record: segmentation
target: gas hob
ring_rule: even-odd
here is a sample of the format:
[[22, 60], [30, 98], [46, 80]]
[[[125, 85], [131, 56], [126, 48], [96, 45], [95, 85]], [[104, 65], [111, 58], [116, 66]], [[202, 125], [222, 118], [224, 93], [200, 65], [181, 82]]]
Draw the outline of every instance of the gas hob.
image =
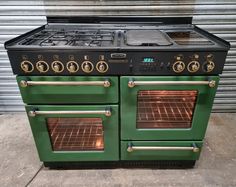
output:
[[30, 75], [202, 75], [206, 74], [214, 75], [222, 72], [224, 59], [228, 48], [228, 43], [193, 25], [189, 24], [166, 24], [150, 23], [146, 24], [138, 23], [72, 23], [48, 23], [48, 24], [23, 35], [6, 43], [11, 63], [12, 61], [13, 73], [21, 75], [27, 74]]
[[118, 48], [123, 49], [139, 47], [144, 50], [147, 49], [151, 49], [160, 48], [164, 46], [168, 46], [168, 48], [178, 48], [191, 46], [192, 47], [199, 48], [204, 46], [213, 47], [219, 46], [217, 42], [207, 37], [195, 30], [193, 26], [189, 25], [169, 25], [165, 26], [151, 25], [147, 26], [139, 25], [118, 25], [104, 24], [100, 25], [96, 24], [90, 25], [75, 25], [48, 25], [43, 28], [31, 33], [17, 41], [17, 40], [8, 46], [8, 48], [13, 48], [17, 47], [22, 48], [44, 49], [49, 48], [49, 49], [58, 48], [74, 49], [85, 48]]

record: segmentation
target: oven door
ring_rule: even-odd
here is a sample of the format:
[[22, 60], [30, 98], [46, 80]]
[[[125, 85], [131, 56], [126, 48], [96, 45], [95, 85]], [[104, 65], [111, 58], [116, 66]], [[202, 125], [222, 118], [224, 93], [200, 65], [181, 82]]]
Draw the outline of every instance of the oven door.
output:
[[35, 106], [27, 105], [26, 109], [35, 141], [39, 155], [41, 161], [47, 162], [56, 161], [105, 161], [118, 160], [119, 158], [118, 124], [118, 105], [102, 106], [103, 105], [95, 106], [96, 105], [88, 106]]
[[216, 76], [202, 77], [204, 76], [157, 76], [153, 77], [133, 76], [121, 77], [121, 136], [122, 140], [202, 140], [204, 137], [213, 102], [219, 78]]

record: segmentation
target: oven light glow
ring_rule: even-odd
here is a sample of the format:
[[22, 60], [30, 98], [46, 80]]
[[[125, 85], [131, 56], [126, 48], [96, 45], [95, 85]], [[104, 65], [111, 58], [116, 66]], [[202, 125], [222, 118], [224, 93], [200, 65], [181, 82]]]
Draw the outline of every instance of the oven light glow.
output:
[[103, 140], [99, 138], [99, 139], [96, 140], [96, 148], [102, 147], [102, 144]]

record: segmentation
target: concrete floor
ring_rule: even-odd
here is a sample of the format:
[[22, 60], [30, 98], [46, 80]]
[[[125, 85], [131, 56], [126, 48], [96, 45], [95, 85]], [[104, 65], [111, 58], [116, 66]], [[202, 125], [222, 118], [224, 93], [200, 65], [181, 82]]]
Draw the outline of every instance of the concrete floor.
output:
[[0, 187], [7, 186], [7, 187], [24, 186], [83, 186], [90, 187], [95, 186], [108, 187], [133, 186], [141, 187], [148, 186], [196, 186], [236, 186], [236, 114], [212, 114], [206, 135], [205, 144], [201, 156], [194, 169], [181, 170], [139, 169], [122, 169], [86, 170], [49, 170], [43, 167], [39, 161], [29, 125], [25, 114], [16, 114], [12, 115], [0, 115]]

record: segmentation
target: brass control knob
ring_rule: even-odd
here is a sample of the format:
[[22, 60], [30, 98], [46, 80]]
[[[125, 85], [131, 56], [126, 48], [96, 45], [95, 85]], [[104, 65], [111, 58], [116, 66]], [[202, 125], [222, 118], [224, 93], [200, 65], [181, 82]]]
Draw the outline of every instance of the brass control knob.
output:
[[200, 65], [198, 61], [192, 61], [188, 64], [187, 68], [189, 72], [193, 73], [198, 71], [200, 67]]
[[21, 62], [21, 68], [25, 73], [29, 73], [33, 71], [34, 69], [34, 68], [33, 64], [29, 61], [25, 60], [26, 61]]
[[181, 73], [185, 68], [185, 65], [183, 61], [176, 61], [173, 65], [172, 67], [173, 71], [177, 73]]
[[204, 63], [203, 66], [203, 70], [207, 72], [209, 72], [213, 71], [213, 70], [215, 66], [214, 62], [212, 61], [208, 61]]
[[89, 61], [84, 61], [81, 65], [82, 70], [86, 73], [89, 73], [93, 71], [94, 67], [94, 65]]
[[96, 64], [96, 68], [98, 72], [103, 73], [107, 72], [109, 68], [108, 64], [104, 61], [100, 61]]
[[49, 65], [44, 61], [38, 61], [36, 64], [36, 66], [37, 70], [41, 73], [46, 73], [49, 69]]
[[70, 62], [67, 62], [66, 66], [67, 70], [71, 73], [74, 73], [78, 71], [79, 70], [79, 66], [77, 62], [73, 61], [68, 61]]
[[64, 69], [64, 64], [63, 66], [62, 62], [58, 61], [53, 61], [55, 62], [52, 62], [51, 66], [52, 70], [56, 73], [61, 73]]

